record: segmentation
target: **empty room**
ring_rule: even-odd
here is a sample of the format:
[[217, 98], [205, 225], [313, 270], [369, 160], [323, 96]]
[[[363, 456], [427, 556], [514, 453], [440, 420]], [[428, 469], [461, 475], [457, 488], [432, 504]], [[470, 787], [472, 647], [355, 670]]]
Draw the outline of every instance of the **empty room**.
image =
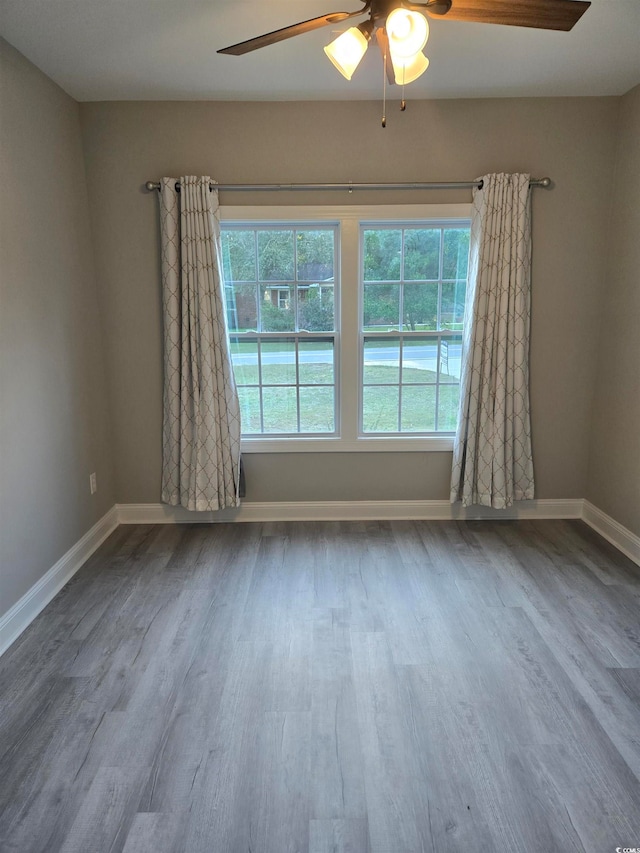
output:
[[0, 0], [0, 853], [611, 853], [640, 850], [640, 4], [637, 0], [232, 0]]

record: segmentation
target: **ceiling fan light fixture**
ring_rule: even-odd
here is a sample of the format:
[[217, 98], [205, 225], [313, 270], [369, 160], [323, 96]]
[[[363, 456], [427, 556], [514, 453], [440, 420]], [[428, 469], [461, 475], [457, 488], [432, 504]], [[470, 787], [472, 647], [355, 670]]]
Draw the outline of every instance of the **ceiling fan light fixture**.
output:
[[386, 21], [386, 28], [391, 53], [399, 57], [412, 58], [424, 48], [429, 35], [429, 26], [426, 18], [420, 13], [402, 8], [396, 8], [388, 15]]
[[371, 35], [369, 26], [362, 24], [357, 27], [353, 27], [344, 32], [324, 48], [324, 52], [336, 68], [347, 80], [351, 80], [352, 76], [366, 52]]
[[429, 65], [429, 59], [420, 51], [414, 56], [409, 58], [396, 56], [392, 51], [391, 56], [396, 84], [401, 85], [406, 85], [418, 79], [427, 69]]

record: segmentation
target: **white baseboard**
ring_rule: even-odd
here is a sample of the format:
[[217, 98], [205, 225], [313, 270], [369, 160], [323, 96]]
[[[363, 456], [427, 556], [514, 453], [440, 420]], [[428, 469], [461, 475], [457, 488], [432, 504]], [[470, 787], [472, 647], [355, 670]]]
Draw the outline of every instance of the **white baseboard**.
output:
[[324, 521], [347, 520], [345, 521], [408, 519], [437, 520], [468, 519], [529, 519], [582, 518], [583, 499], [571, 500], [548, 500], [524, 501], [509, 509], [497, 510], [481, 507], [463, 508], [445, 501], [329, 501], [307, 502], [244, 502], [239, 508], [214, 512], [194, 512], [161, 504], [118, 504], [117, 509], [119, 522], [123, 524], [135, 524], [243, 522], [292, 521], [303, 520]]
[[6, 613], [0, 616], [0, 655], [2, 655], [57, 593], [71, 578], [102, 543], [116, 528], [119, 523], [117, 510], [114, 506], [37, 581]]
[[584, 499], [582, 518], [587, 524], [624, 554], [640, 566], [640, 538], [618, 522], [588, 501]]

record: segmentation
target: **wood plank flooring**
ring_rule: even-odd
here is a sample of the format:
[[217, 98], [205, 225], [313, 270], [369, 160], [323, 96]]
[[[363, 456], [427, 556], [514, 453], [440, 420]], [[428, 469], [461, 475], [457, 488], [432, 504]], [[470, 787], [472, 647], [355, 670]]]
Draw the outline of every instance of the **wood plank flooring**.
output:
[[0, 852], [19, 853], [438, 853], [478, 851], [489, 853], [613, 853], [617, 847], [640, 847], [640, 570], [579, 522], [407, 522], [120, 526], [0, 661]]

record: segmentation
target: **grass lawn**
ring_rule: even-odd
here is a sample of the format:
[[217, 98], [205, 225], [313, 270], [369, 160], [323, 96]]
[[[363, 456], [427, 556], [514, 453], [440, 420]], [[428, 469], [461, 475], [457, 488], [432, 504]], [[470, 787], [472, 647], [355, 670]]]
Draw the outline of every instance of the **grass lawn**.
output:
[[[363, 432], [379, 433], [403, 431], [428, 432], [436, 429], [436, 386], [436, 375], [434, 371], [404, 368], [402, 380], [401, 425], [398, 424], [399, 399], [398, 368], [384, 365], [367, 366], [364, 393]], [[300, 432], [334, 432], [334, 377], [332, 364], [300, 364]], [[264, 433], [298, 433], [296, 388], [285, 385], [295, 381], [295, 365], [267, 365], [262, 370], [263, 386], [264, 414]], [[258, 382], [258, 367], [241, 365], [236, 371], [244, 434], [260, 434], [259, 389], [249, 386]], [[459, 392], [456, 378], [444, 375], [440, 379], [453, 384], [441, 384], [437, 404], [439, 432], [455, 430]]]

